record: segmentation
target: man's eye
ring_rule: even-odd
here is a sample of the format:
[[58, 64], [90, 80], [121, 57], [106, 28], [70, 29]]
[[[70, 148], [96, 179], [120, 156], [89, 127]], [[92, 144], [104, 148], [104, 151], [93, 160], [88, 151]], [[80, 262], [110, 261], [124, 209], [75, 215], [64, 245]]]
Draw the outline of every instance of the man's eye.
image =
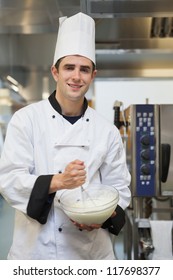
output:
[[91, 72], [90, 71], [90, 69], [88, 68], [81, 68], [81, 71], [87, 73]]
[[67, 66], [66, 69], [67, 70], [73, 70], [75, 68], [71, 66]]

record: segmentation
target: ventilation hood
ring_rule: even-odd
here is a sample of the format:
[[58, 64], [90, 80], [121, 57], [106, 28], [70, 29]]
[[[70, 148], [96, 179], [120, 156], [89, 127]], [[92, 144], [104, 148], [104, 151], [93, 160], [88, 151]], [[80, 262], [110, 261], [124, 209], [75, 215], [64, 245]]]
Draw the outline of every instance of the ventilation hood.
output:
[[149, 17], [147, 16], [154, 17], [159, 17], [172, 16], [173, 3], [172, 0], [99, 0], [81, 0], [81, 9], [85, 12], [90, 15], [94, 18], [118, 17]]
[[70, 16], [81, 11], [93, 17], [96, 24], [96, 54], [98, 74], [97, 78], [146, 78], [173, 79], [173, 0], [101, 0], [36, 0], [25, 1], [21, 0], [0, 0], [0, 55], [1, 59], [0, 70], [0, 78], [4, 78], [8, 73], [19, 81], [25, 89], [25, 94], [30, 89], [30, 99], [40, 99], [41, 95], [43, 77], [50, 77], [50, 87], [54, 89], [54, 84], [50, 74], [50, 68], [52, 63], [58, 27], [58, 18], [61, 16]]

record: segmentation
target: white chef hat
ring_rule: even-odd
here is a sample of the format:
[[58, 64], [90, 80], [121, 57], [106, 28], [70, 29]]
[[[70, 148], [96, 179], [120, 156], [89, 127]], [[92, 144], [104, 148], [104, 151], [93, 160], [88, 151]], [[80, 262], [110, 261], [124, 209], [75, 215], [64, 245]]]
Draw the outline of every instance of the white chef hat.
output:
[[61, 58], [65, 56], [72, 55], [80, 55], [89, 58], [95, 65], [95, 23], [93, 19], [89, 16], [81, 12], [77, 14], [68, 18], [67, 17], [63, 17], [59, 18], [59, 29], [58, 34], [55, 51], [53, 63], [53, 65], [55, 65], [57, 61]]

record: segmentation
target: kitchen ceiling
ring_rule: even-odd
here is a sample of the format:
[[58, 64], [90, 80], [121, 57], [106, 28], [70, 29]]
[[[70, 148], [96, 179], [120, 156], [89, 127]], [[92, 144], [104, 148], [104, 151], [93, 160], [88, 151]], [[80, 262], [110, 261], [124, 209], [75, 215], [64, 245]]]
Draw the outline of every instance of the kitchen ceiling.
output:
[[50, 71], [58, 29], [58, 18], [61, 16], [70, 16], [81, 11], [92, 16], [95, 20], [96, 24], [96, 52], [98, 73], [98, 77], [129, 78], [173, 78], [173, 0], [117, 0], [112, 1], [108, 0], [103, 1], [91, 0], [21, 0], [0, 0], [0, 55], [1, 59], [0, 68], [0, 77], [10, 74], [14, 76], [25, 86], [35, 78], [34, 71], [38, 74], [38, 81], [41, 76]]

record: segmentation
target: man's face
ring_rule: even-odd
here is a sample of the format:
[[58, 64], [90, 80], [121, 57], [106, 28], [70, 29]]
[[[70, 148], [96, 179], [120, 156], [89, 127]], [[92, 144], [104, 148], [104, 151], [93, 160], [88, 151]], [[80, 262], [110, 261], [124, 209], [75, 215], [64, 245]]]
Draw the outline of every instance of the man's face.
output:
[[77, 56], [67, 56], [63, 58], [59, 65], [59, 69], [57, 70], [54, 65], [52, 68], [52, 73], [54, 78], [57, 82], [57, 89], [56, 93], [57, 97], [61, 99], [62, 100], [67, 99], [73, 101], [81, 100], [84, 96], [88, 89], [96, 73], [96, 70], [93, 71], [93, 67], [92, 63], [88, 58], [75, 55]]

